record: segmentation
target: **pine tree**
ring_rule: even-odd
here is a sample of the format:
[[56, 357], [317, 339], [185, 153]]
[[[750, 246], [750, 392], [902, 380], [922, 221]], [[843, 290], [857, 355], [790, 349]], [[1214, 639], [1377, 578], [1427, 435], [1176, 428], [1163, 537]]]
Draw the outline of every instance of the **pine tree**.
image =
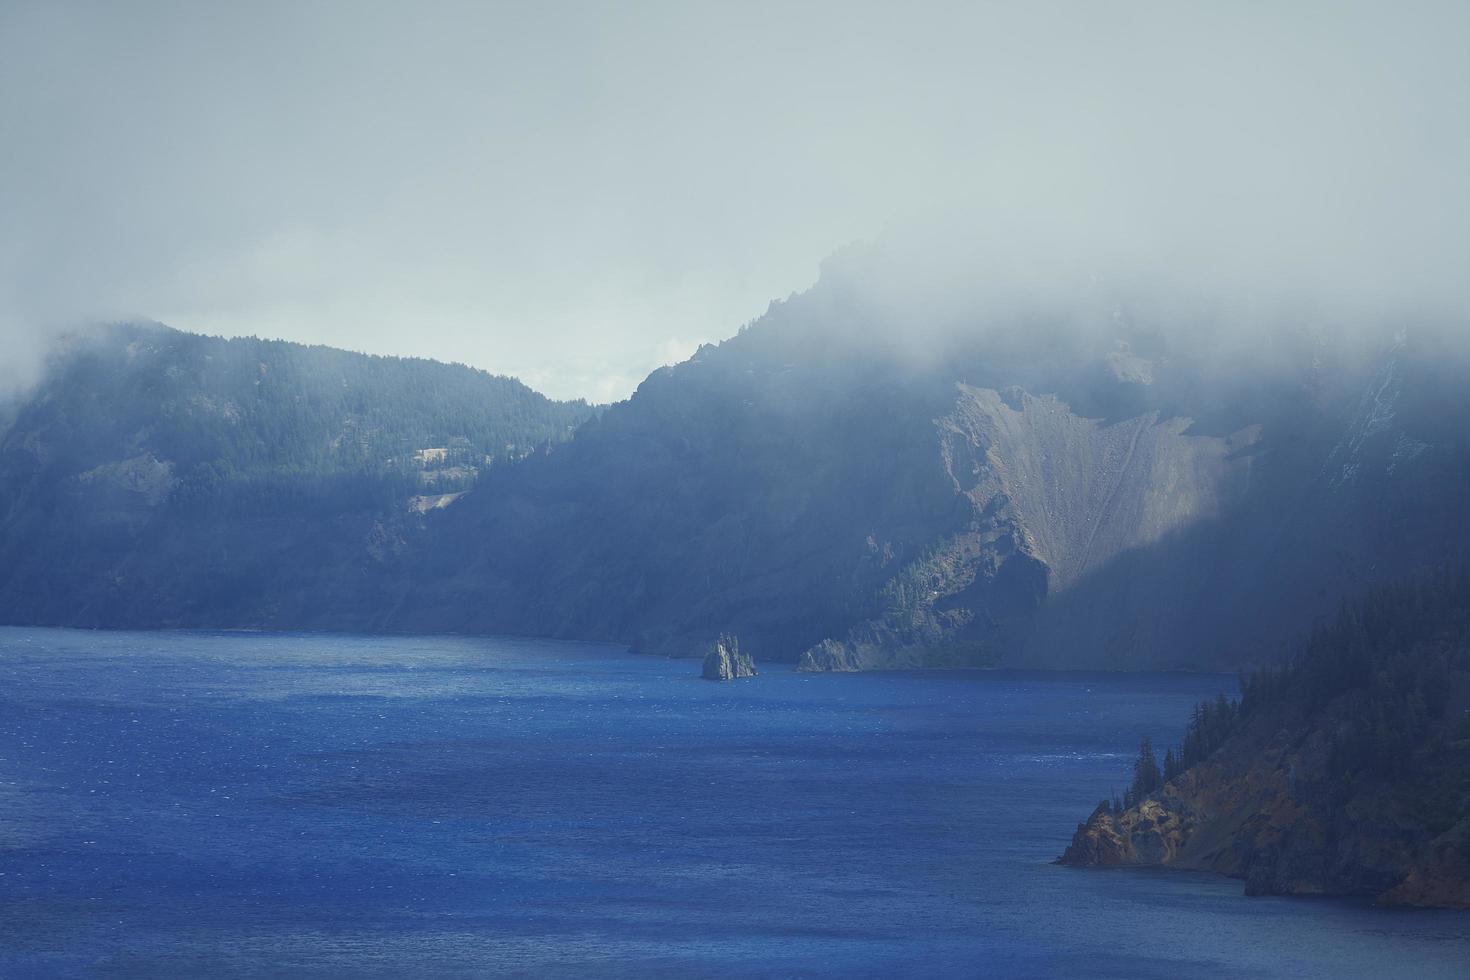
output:
[[1171, 782], [1181, 774], [1182, 768], [1179, 758], [1172, 748], [1166, 751], [1163, 767], [1163, 782], [1167, 783]]
[[1161, 775], [1151, 738], [1146, 735], [1141, 738], [1139, 753], [1134, 765], [1134, 778], [1130, 793], [1136, 803], [1158, 790], [1162, 783]]

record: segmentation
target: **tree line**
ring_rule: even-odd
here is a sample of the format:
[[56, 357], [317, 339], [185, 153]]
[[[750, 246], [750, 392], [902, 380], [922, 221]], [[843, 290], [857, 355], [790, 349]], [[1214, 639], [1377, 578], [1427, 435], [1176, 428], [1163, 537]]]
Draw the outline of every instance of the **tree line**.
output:
[[1316, 626], [1286, 663], [1241, 674], [1239, 698], [1219, 697], [1195, 705], [1179, 750], [1169, 748], [1160, 764], [1151, 737], [1142, 737], [1125, 794], [1102, 802], [1115, 813], [1136, 805], [1211, 756], [1254, 719], [1268, 714], [1282, 720], [1306, 721], [1330, 705], [1341, 705], [1340, 720], [1330, 731], [1329, 775], [1344, 793], [1366, 777], [1399, 778], [1412, 766], [1416, 751], [1427, 744], [1432, 753], [1436, 739], [1470, 738], [1470, 713], [1456, 725], [1442, 725], [1448, 707], [1452, 672], [1470, 669], [1470, 573], [1444, 567], [1344, 602], [1334, 620]]

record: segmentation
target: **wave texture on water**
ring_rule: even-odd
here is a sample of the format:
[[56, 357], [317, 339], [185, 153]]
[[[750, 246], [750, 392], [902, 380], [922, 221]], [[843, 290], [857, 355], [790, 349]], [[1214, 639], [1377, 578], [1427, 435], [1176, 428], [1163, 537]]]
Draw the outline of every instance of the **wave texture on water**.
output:
[[1354, 902], [1243, 898], [1240, 882], [1180, 873], [1072, 871], [1049, 864], [1096, 801], [1122, 785], [1139, 734], [1174, 744], [1193, 703], [1234, 686], [1226, 676], [979, 673], [811, 675], [776, 669], [728, 686], [698, 680], [699, 664], [631, 656], [618, 648], [525, 640], [284, 634], [118, 633], [0, 628], [0, 975], [256, 976], [555, 975], [1132, 976], [1463, 976], [1470, 961], [1470, 927], [1455, 913], [1386, 914]]

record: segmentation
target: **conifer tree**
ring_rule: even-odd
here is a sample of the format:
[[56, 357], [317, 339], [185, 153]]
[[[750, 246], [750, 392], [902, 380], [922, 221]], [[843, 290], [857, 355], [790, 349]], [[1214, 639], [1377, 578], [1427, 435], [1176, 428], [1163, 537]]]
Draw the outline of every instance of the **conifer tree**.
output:
[[1130, 793], [1135, 803], [1140, 801], [1160, 788], [1162, 782], [1161, 775], [1151, 738], [1146, 735], [1141, 738], [1139, 753], [1134, 765], [1134, 779]]

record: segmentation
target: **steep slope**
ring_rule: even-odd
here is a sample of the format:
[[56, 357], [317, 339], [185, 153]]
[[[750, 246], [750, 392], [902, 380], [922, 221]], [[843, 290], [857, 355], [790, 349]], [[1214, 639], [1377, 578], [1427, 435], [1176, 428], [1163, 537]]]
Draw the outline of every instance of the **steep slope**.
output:
[[1195, 716], [1190, 737], [1214, 728], [1205, 757], [1121, 812], [1105, 802], [1080, 827], [1060, 862], [1075, 865], [1160, 865], [1220, 873], [1244, 879], [1251, 894], [1357, 894], [1375, 896], [1384, 904], [1470, 907], [1470, 692], [1470, 580], [1442, 576], [1376, 594], [1343, 612], [1334, 625], [1317, 633], [1287, 670], [1264, 672], [1249, 680], [1241, 706]]
[[407, 629], [448, 622], [454, 628], [624, 640], [648, 650], [690, 654], [731, 626], [755, 657], [796, 656], [806, 646], [862, 616], [874, 591], [932, 538], [963, 518], [929, 433], [939, 402], [932, 388], [895, 375], [882, 365], [810, 360], [771, 363], [767, 352], [741, 338], [650, 377], [630, 402], [614, 406], [556, 451], [490, 477], [473, 497], [436, 522], [432, 546], [411, 569], [417, 587], [396, 613], [393, 625]]
[[[1341, 395], [1276, 411], [1254, 403], [1220, 435], [1209, 435], [1182, 419], [1146, 414], [1107, 425], [1082, 420], [1055, 405], [1041, 415], [1050, 426], [1025, 425], [1017, 438], [1014, 414], [991, 398], [981, 411], [964, 414], [967, 441], [986, 450], [982, 469], [995, 475], [970, 491], [978, 514], [1008, 512], [1016, 523], [1023, 552], [1048, 568], [1047, 593], [1021, 635], [1003, 643], [1007, 662], [1037, 666], [1230, 666], [1273, 658], [1316, 617], [1329, 612], [1341, 596], [1470, 553], [1470, 508], [1465, 491], [1470, 474], [1470, 448], [1466, 441], [1470, 374], [1462, 351], [1445, 351], [1431, 336], [1421, 345], [1393, 343]], [[917, 591], [910, 616], [922, 622], [929, 611], [966, 605], [976, 588], [963, 579]], [[861, 659], [873, 633], [864, 627], [845, 645]], [[828, 646], [807, 659], [809, 666], [843, 666]], [[881, 651], [860, 665], [882, 665]], [[950, 547], [973, 547], [962, 538]]]
[[957, 317], [932, 328], [875, 299], [865, 277], [835, 270], [810, 292], [780, 303], [739, 335], [653, 377], [558, 451], [500, 475], [434, 525], [432, 550], [413, 559], [413, 589], [388, 618], [395, 628], [451, 627], [618, 640], [652, 652], [689, 656], [728, 630], [759, 659], [796, 660], [807, 670], [1015, 664], [1050, 667], [1226, 667], [1271, 659], [1345, 593], [1470, 551], [1464, 488], [1470, 485], [1470, 360], [1463, 345], [1428, 327], [1406, 339], [1387, 329], [1343, 339], [1335, 330], [1275, 325], [1250, 334], [1208, 319], [1182, 326], [1117, 309], [1107, 317], [1020, 314], [1002, 321]]
[[515, 383], [459, 368], [164, 333], [128, 337], [75, 356], [17, 415], [0, 444], [0, 620], [95, 625], [305, 626], [373, 630], [498, 632], [624, 642], [644, 651], [692, 657], [728, 631], [757, 659], [796, 662], [811, 670], [1010, 664], [1040, 667], [1229, 667], [1272, 660], [1342, 596], [1470, 552], [1470, 346], [1459, 323], [1341, 327], [1237, 315], [1228, 308], [1150, 304], [1104, 288], [1057, 303], [995, 305], [982, 296], [889, 283], [881, 262], [860, 251], [827, 263], [820, 283], [682, 364], [654, 372], [631, 398], [604, 411], [547, 402]]
[[960, 385], [952, 412], [936, 422], [946, 470], [973, 517], [967, 527], [950, 537], [927, 559], [904, 572], [886, 594], [886, 616], [854, 628], [843, 641], [828, 639], [802, 656], [804, 669], [848, 669], [990, 662], [1018, 654], [1049, 611], [1043, 600], [1066, 592], [1092, 569], [1105, 567], [1124, 552], [1154, 544], [1172, 532], [1218, 518], [1247, 491], [1258, 425], [1226, 437], [1186, 435], [1188, 420], [1160, 420], [1156, 411], [1109, 424], [1079, 416], [1053, 395], [1037, 396], [1013, 387], [1004, 393]]
[[519, 457], [545, 441], [562, 439], [593, 412], [586, 405], [553, 403], [515, 381], [460, 367], [246, 339], [210, 339], [147, 324], [121, 325], [75, 338], [57, 355], [40, 387], [16, 409], [0, 440], [0, 622], [100, 626], [366, 626], [380, 598], [398, 587], [382, 570], [413, 536], [422, 512], [471, 487], [493, 457]]

